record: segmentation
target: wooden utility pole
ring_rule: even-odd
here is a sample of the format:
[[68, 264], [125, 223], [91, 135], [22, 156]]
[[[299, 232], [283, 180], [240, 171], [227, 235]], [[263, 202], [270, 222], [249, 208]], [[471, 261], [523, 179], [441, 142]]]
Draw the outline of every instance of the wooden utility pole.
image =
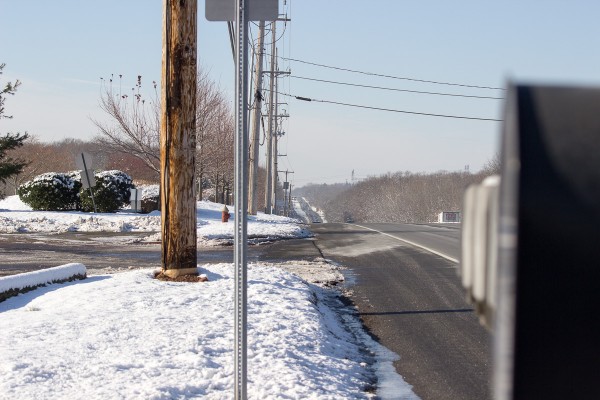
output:
[[262, 114], [261, 113], [263, 96], [262, 89], [263, 55], [263, 51], [265, 31], [265, 21], [260, 21], [259, 28], [257, 49], [254, 53], [256, 57], [256, 73], [255, 78], [256, 86], [254, 99], [253, 120], [253, 127], [252, 136], [250, 144], [250, 157], [249, 180], [250, 184], [249, 189], [249, 197], [248, 212], [252, 215], [256, 215], [257, 211], [259, 156], [259, 144], [261, 121]]
[[272, 208], [277, 215], [277, 195], [278, 169], [278, 117], [279, 119], [278, 110], [278, 93], [277, 95], [278, 86], [277, 53], [277, 49], [275, 49], [275, 64], [272, 68], [274, 72], [273, 75], [274, 81], [274, 88], [275, 102], [273, 120], [274, 118], [273, 125], [272, 143], [271, 141], [272, 149], [271, 153], [272, 155], [272, 174], [271, 176], [272, 182], [271, 186], [272, 190]]
[[267, 167], [266, 185], [265, 194], [265, 214], [272, 214], [272, 189], [273, 191], [272, 182], [273, 167], [272, 152], [272, 139], [274, 135], [273, 124], [276, 112], [275, 109], [275, 91], [274, 87], [275, 77], [275, 61], [276, 39], [276, 21], [273, 21], [271, 31], [272, 35], [271, 52], [270, 77], [270, 90], [269, 105], [268, 122], [267, 143], [266, 147], [267, 153], [266, 157]]
[[284, 214], [285, 216], [289, 216], [289, 211], [288, 207], [289, 199], [291, 192], [291, 186], [289, 183], [288, 178], [288, 174], [292, 174], [295, 172], [287, 170], [286, 170], [284, 171], [279, 171], [277, 172], [285, 173], [285, 180], [283, 186], [284, 195], [283, 204], [283, 208]]
[[160, 145], [161, 149], [162, 264], [163, 274], [173, 278], [183, 275], [197, 274], [197, 247], [195, 181], [195, 155], [196, 145], [195, 120], [197, 64], [197, 0], [163, 0], [163, 26]]
[[292, 184], [289, 184], [288, 202], [288, 215], [289, 217], [290, 211], [292, 208]]

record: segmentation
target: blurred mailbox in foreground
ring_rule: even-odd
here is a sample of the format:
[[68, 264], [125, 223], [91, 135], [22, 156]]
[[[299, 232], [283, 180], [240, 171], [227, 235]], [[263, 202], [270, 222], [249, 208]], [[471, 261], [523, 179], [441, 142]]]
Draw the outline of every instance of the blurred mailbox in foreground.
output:
[[496, 304], [497, 246], [498, 204], [500, 177], [496, 175], [487, 178], [480, 184], [472, 184], [465, 193], [463, 206], [464, 216], [462, 223], [462, 253], [460, 273], [463, 285], [467, 291], [467, 300], [474, 304], [482, 323], [488, 327], [492, 327]]
[[465, 196], [461, 266], [461, 278], [471, 300], [485, 322], [494, 328], [494, 398], [498, 400], [531, 399], [600, 399], [600, 387], [597, 383], [600, 359], [598, 308], [600, 296], [600, 88], [584, 88], [529, 86], [513, 86], [508, 89], [502, 144], [502, 179], [493, 178], [468, 189]]

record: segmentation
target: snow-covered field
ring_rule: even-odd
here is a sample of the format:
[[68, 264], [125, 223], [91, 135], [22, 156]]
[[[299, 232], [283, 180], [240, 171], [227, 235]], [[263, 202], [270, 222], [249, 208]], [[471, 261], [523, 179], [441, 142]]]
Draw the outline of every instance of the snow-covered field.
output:
[[[171, 283], [154, 280], [151, 270], [140, 270], [111, 275], [94, 276], [77, 283], [55, 284], [0, 302], [0, 399], [105, 399], [168, 399], [187, 398], [230, 399], [233, 392], [233, 291], [232, 264], [220, 264], [201, 268], [210, 280], [204, 283]], [[323, 302], [324, 295], [293, 275], [273, 267], [251, 266], [249, 273], [249, 393], [251, 398], [366, 398], [365, 388], [372, 384], [373, 374], [352, 333], [342, 328], [332, 311]]]
[[[73, 232], [148, 232], [148, 237], [144, 240], [153, 241], [159, 241], [161, 226], [160, 212], [153, 212], [146, 215], [134, 213], [126, 210], [115, 213], [100, 213], [33, 211], [16, 196], [10, 196], [0, 202], [0, 233], [50, 233]], [[283, 239], [308, 237], [310, 233], [306, 228], [298, 224], [298, 221], [287, 217], [258, 213], [258, 216], [248, 216], [248, 238], [255, 243]], [[197, 202], [197, 209], [198, 245], [213, 245], [226, 244], [233, 241], [234, 227], [233, 218], [227, 223], [221, 223], [223, 205], [205, 201]], [[233, 213], [233, 207], [228, 208]]]
[[[231, 399], [233, 395], [233, 320], [233, 264], [206, 264], [198, 267], [210, 280], [203, 283], [176, 283], [154, 280], [152, 270], [140, 269], [112, 274], [91, 276], [81, 281], [51, 284], [0, 302], [0, 399]], [[318, 286], [343, 279], [339, 267], [324, 260], [262, 264], [249, 265], [248, 292], [248, 391], [250, 399], [358, 399], [375, 397], [371, 389], [376, 384], [379, 399], [416, 399], [411, 389], [394, 370], [392, 362], [398, 357], [373, 341], [362, 329], [355, 311], [341, 304], [336, 291]], [[143, 216], [125, 212], [115, 214], [43, 213], [16, 209], [20, 203], [10, 198], [0, 203], [0, 223], [7, 232], [54, 232], [60, 229], [79, 231], [87, 229], [98, 232], [122, 229], [145, 231], [159, 215]], [[262, 238], [302, 237], [310, 233], [292, 219], [260, 215], [249, 222], [249, 230]], [[206, 241], [229, 240], [229, 232], [220, 221], [220, 205], [201, 202], [198, 207], [199, 235]], [[12, 286], [21, 278], [12, 276]]]

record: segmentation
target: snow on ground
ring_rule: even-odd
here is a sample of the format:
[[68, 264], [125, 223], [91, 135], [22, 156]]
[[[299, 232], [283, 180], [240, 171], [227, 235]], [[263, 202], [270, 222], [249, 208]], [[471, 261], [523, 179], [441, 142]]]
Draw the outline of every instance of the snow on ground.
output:
[[[93, 398], [129, 399], [134, 398], [157, 399], [231, 399], [233, 392], [233, 264], [204, 265], [199, 271], [209, 277], [209, 283], [176, 283], [154, 280], [152, 270], [138, 270], [109, 275], [94, 276], [78, 283], [54, 284], [0, 302], [0, 399], [22, 398], [35, 399], [58, 398], [80, 399]], [[252, 264], [249, 268], [248, 317], [248, 392], [251, 399], [358, 399], [371, 397], [366, 391], [374, 382], [373, 354], [366, 353], [355, 335], [326, 304], [332, 300], [331, 291], [319, 288], [282, 269]], [[415, 398], [407, 385], [396, 385], [393, 398]]]
[[324, 213], [311, 205], [305, 197], [299, 198], [293, 198], [293, 207], [295, 212], [299, 219], [308, 224], [315, 223], [322, 223], [326, 222], [324, 217]]
[[311, 222], [306, 214], [302, 208], [300, 202], [296, 199], [292, 199], [292, 202], [294, 211], [301, 220], [306, 223], [310, 223]]
[[[233, 397], [233, 264], [202, 265], [200, 272], [209, 276], [207, 283], [174, 283], [153, 280], [153, 271], [144, 269], [92, 276], [82, 281], [49, 285], [0, 302], [0, 399], [28, 398], [110, 399], [229, 399]], [[377, 397], [384, 399], [416, 399], [410, 388], [394, 370], [393, 362], [399, 357], [371, 339], [364, 331], [355, 310], [343, 305], [335, 290], [324, 289], [343, 280], [341, 268], [323, 260], [249, 265], [248, 391], [250, 399], [357, 399], [374, 397], [368, 390], [377, 382]], [[125, 211], [114, 214], [90, 214], [78, 212], [33, 212], [14, 196], [0, 201], [0, 233], [87, 231], [91, 232], [156, 231], [160, 229], [160, 214], [140, 215]], [[290, 218], [261, 214], [248, 218], [249, 237], [259, 241], [308, 236], [310, 232]], [[198, 243], [212, 244], [232, 241], [234, 223], [221, 223], [221, 204], [198, 202]], [[11, 285], [24, 278], [24, 274], [11, 279]]]
[[317, 208], [313, 206], [311, 206], [311, 208], [314, 212], [318, 214], [322, 221], [322, 223], [328, 223], [328, 221], [326, 219], [324, 211]]
[[[150, 234], [161, 230], [161, 219], [160, 212], [156, 211], [146, 215], [134, 213], [126, 210], [115, 213], [102, 213], [35, 211], [20, 201], [19, 196], [10, 196], [0, 202], [0, 233], [50, 233], [73, 232], [150, 232], [147, 241], [160, 241], [160, 234]], [[299, 225], [297, 220], [281, 216], [258, 213], [258, 216], [248, 216], [248, 237], [254, 242], [262, 242], [280, 239], [300, 238], [310, 236], [310, 232], [305, 228]], [[221, 223], [223, 205], [205, 201], [199, 201], [197, 207], [198, 241], [200, 245], [212, 245], [227, 244], [233, 242], [234, 228], [233, 218], [227, 223]], [[231, 213], [235, 209], [228, 207]]]
[[[298, 224], [298, 220], [282, 216], [266, 214], [260, 212], [255, 216], [248, 216], [248, 238], [253, 242], [262, 241], [307, 237], [311, 235], [309, 230]], [[231, 218], [229, 223], [221, 223], [221, 215], [222, 205], [205, 201], [198, 202], [198, 218], [207, 223], [198, 227], [198, 237], [205, 243], [224, 241], [232, 242], [234, 233], [234, 224]], [[228, 207], [233, 217], [234, 208], [228, 205]]]
[[20, 290], [26, 288], [33, 288], [39, 285], [60, 281], [65, 281], [75, 276], [86, 276], [86, 269], [84, 265], [76, 263], [69, 264], [37, 271], [33, 271], [17, 275], [11, 275], [4, 277], [0, 277], [0, 295], [4, 292], [14, 289]]

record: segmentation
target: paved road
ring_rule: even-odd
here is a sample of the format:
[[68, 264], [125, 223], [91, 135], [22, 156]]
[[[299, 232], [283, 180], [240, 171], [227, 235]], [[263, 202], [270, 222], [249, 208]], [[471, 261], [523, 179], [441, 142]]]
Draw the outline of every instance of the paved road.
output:
[[442, 224], [428, 225], [406, 224], [381, 223], [377, 224], [357, 224], [356, 226], [373, 230], [387, 236], [399, 239], [404, 242], [441, 256], [458, 264], [460, 257], [460, 238], [461, 236], [460, 225], [456, 224]]
[[[123, 269], [145, 267], [161, 268], [161, 246], [156, 243], [130, 243], [134, 238], [141, 236], [147, 236], [149, 234], [115, 233], [76, 233], [71, 232], [59, 234], [0, 234], [0, 276], [9, 275], [52, 267], [72, 262], [83, 263], [90, 273], [104, 273], [114, 269]], [[221, 262], [233, 262], [232, 246], [199, 248], [198, 257], [198, 263]], [[249, 246], [249, 261], [254, 261], [258, 260], [259, 246]]]
[[[478, 323], [469, 306], [463, 301], [464, 295], [455, 272], [455, 263], [410, 244], [406, 241], [435, 250], [452, 258], [457, 258], [459, 230], [454, 226], [441, 228], [417, 225], [371, 224], [361, 227], [344, 224], [315, 224], [311, 227], [317, 235], [316, 239], [283, 241], [270, 245], [249, 247], [248, 261], [275, 261], [293, 259], [313, 259], [322, 255], [348, 267], [347, 287], [365, 325], [373, 336], [401, 357], [395, 364], [397, 370], [422, 399], [488, 399], [489, 377], [489, 335]], [[62, 235], [0, 235], [0, 276], [30, 270], [54, 266], [69, 262], [82, 262], [90, 268], [160, 267], [160, 246], [156, 244], [118, 244], [133, 239], [128, 235], [86, 234], [67, 233]], [[199, 250], [199, 262], [232, 262], [232, 247]]]
[[429, 247], [453, 259], [458, 258], [459, 230], [455, 227], [436, 227], [418, 225], [370, 224], [363, 227], [346, 224], [316, 224], [311, 227], [317, 235], [316, 244], [325, 257], [344, 265], [350, 269], [350, 282], [351, 298], [356, 305], [367, 329], [385, 346], [401, 356], [395, 364], [396, 369], [414, 389], [415, 393], [423, 399], [490, 399], [490, 335], [479, 323], [471, 308], [464, 300], [464, 294], [456, 273], [456, 263], [395, 238], [399, 237], [421, 246]]

